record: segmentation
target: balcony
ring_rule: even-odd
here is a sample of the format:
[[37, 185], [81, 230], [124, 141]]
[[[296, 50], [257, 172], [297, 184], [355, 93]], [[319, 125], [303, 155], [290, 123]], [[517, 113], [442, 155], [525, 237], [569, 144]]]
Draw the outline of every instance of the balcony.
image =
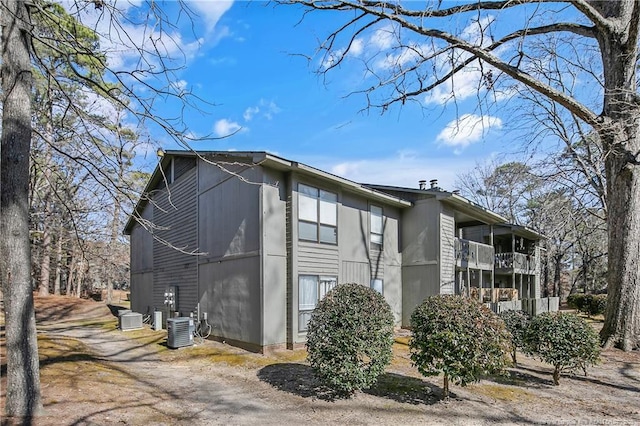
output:
[[494, 247], [465, 239], [456, 238], [455, 243], [455, 248], [456, 266], [462, 268], [467, 268], [485, 270], [492, 270], [494, 266]]
[[508, 273], [531, 274], [535, 274], [537, 267], [537, 259], [535, 255], [532, 255], [514, 252], [510, 252], [508, 253], [499, 253], [495, 255], [495, 267], [496, 273]]

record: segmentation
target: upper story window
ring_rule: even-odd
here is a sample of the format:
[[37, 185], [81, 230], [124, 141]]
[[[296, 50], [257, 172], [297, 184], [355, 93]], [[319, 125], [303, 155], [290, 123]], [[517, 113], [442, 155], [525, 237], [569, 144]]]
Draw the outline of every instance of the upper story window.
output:
[[337, 194], [326, 191], [303, 184], [298, 184], [298, 207], [299, 239], [309, 241], [333, 244], [337, 244]]
[[371, 249], [381, 249], [383, 245], [383, 212], [381, 207], [373, 205], [370, 205], [370, 231]]

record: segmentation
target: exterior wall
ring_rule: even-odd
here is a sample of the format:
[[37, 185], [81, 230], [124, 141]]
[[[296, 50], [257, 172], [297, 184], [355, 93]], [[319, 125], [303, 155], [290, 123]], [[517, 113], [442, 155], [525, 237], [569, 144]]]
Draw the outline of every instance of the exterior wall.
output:
[[440, 230], [439, 234], [440, 246], [440, 294], [455, 294], [455, 223], [453, 215], [453, 210], [443, 207], [440, 214]]
[[166, 187], [153, 194], [155, 205], [153, 213], [154, 233], [158, 238], [153, 240], [153, 306], [158, 309], [164, 310], [164, 294], [167, 286], [177, 286], [177, 303], [176, 310], [182, 315], [187, 315], [196, 308], [198, 299], [197, 256], [180, 252], [176, 248], [189, 252], [198, 250], [196, 204], [196, 167], [187, 170], [171, 184], [168, 192]]
[[[153, 301], [153, 238], [151, 234], [139, 224], [135, 224], [131, 232], [130, 245], [131, 307], [135, 312], [146, 313], [154, 312]], [[147, 204], [141, 215], [142, 219], [153, 222], [153, 204]]]
[[401, 241], [402, 255], [402, 326], [408, 326], [411, 314], [415, 308], [428, 296], [440, 293], [440, 266], [439, 261], [440, 247], [440, 208], [439, 203], [434, 197], [425, 199], [416, 200], [413, 207], [404, 211], [402, 217], [402, 237]]
[[[401, 272], [401, 256], [398, 242], [400, 213], [398, 209], [376, 202], [371, 203], [366, 198], [347, 192], [329, 184], [293, 175], [289, 184], [291, 188], [290, 217], [290, 255], [291, 261], [287, 316], [289, 320], [288, 347], [294, 347], [304, 342], [307, 333], [298, 331], [298, 275], [336, 276], [338, 283], [354, 282], [369, 287], [372, 278], [383, 279], [383, 295], [392, 308], [398, 324], [400, 324], [402, 303]], [[336, 245], [310, 242], [298, 240], [298, 205], [297, 186], [299, 182], [338, 194], [337, 230], [338, 238]], [[383, 207], [383, 251], [375, 251], [370, 248], [370, 204]]]
[[265, 169], [263, 178], [264, 184], [262, 188], [262, 255], [262, 306], [263, 318], [262, 346], [279, 346], [286, 344], [287, 316], [287, 302], [286, 298], [287, 282], [287, 243], [286, 214], [288, 193], [286, 180], [287, 176], [283, 173], [271, 170]]
[[241, 181], [235, 175], [222, 170], [216, 166], [200, 160], [198, 170], [198, 242], [200, 251], [207, 254], [198, 257], [198, 278], [200, 310], [208, 313], [208, 321], [212, 327], [212, 335], [254, 350], [262, 347], [262, 267], [260, 253], [261, 245], [260, 222], [262, 168], [249, 165], [225, 165], [227, 169], [245, 178], [249, 183]]

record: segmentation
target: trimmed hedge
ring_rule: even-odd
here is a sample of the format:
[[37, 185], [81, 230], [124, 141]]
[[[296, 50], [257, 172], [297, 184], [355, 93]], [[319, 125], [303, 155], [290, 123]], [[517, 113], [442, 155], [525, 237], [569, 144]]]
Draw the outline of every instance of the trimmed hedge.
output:
[[508, 310], [500, 313], [499, 315], [505, 323], [507, 330], [511, 333], [512, 349], [511, 356], [514, 364], [517, 365], [516, 353], [516, 349], [524, 349], [524, 334], [525, 334], [531, 319], [530, 315], [526, 312], [521, 310]]
[[573, 314], [558, 312], [547, 312], [534, 317], [531, 321], [524, 335], [524, 347], [526, 354], [534, 356], [549, 364], [554, 365], [553, 380], [555, 385], [559, 385], [559, 380], [561, 372], [573, 372], [580, 369], [586, 374], [586, 368], [597, 363], [600, 354], [599, 339], [597, 333], [584, 319]]
[[351, 394], [358, 390], [371, 387], [392, 359], [392, 347], [394, 339], [394, 318], [390, 307], [381, 294], [370, 288], [357, 284], [340, 284], [328, 293], [319, 303], [312, 315], [308, 326], [307, 341], [308, 360], [316, 375], [323, 384], [340, 393]]
[[572, 294], [567, 297], [567, 302], [568, 306], [588, 315], [589, 316], [604, 314], [606, 310], [607, 296], [606, 294], [599, 294], [595, 295], [591, 294]]
[[444, 374], [443, 394], [445, 398], [449, 396], [449, 381], [462, 386], [479, 380], [481, 376], [503, 371], [508, 361], [505, 355], [510, 352], [510, 336], [503, 321], [487, 307], [472, 299], [451, 295], [430, 296], [415, 309], [411, 316], [411, 325], [413, 333], [410, 343], [411, 359], [421, 374], [428, 376]]

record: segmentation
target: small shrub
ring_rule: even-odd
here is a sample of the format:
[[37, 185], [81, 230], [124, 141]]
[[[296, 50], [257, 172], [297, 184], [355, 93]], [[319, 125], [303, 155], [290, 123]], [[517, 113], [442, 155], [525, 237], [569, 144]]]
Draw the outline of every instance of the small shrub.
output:
[[600, 294], [596, 295], [588, 294], [573, 294], [568, 296], [567, 301], [568, 306], [590, 316], [604, 314], [606, 309], [606, 294]]
[[590, 316], [599, 315], [604, 315], [606, 310], [607, 302], [607, 294], [599, 294], [597, 295], [590, 295], [591, 297], [588, 304], [586, 313]]
[[517, 365], [516, 353], [516, 349], [524, 349], [524, 335], [528, 327], [530, 320], [530, 316], [527, 312], [520, 310], [509, 310], [503, 312], [499, 315], [505, 323], [507, 330], [511, 333], [512, 350], [511, 354], [513, 363]]
[[584, 304], [584, 294], [579, 294], [575, 293], [577, 294], [572, 294], [567, 297], [567, 304], [570, 308], [578, 310], [579, 312], [583, 310], [582, 309]]
[[411, 318], [411, 324], [413, 335], [410, 341], [411, 360], [421, 374], [428, 376], [444, 374], [443, 393], [446, 399], [449, 394], [449, 381], [464, 386], [479, 379], [483, 375], [503, 371], [507, 362], [506, 355], [510, 350], [510, 337], [503, 321], [489, 309], [475, 300], [451, 295], [430, 296], [413, 311]]
[[586, 368], [597, 363], [600, 352], [598, 335], [594, 330], [584, 319], [573, 314], [557, 312], [551, 313], [547, 312], [539, 315], [532, 319], [524, 336], [525, 352], [538, 358], [554, 367], [553, 380], [555, 385], [559, 384], [560, 374], [564, 372], [573, 372], [581, 368], [586, 375]]
[[390, 306], [379, 292], [358, 284], [342, 284], [337, 286], [322, 299], [312, 314], [308, 327], [307, 340], [308, 360], [316, 375], [323, 384], [340, 393], [351, 394], [356, 391], [373, 386], [392, 359], [393, 332], [394, 320]]

